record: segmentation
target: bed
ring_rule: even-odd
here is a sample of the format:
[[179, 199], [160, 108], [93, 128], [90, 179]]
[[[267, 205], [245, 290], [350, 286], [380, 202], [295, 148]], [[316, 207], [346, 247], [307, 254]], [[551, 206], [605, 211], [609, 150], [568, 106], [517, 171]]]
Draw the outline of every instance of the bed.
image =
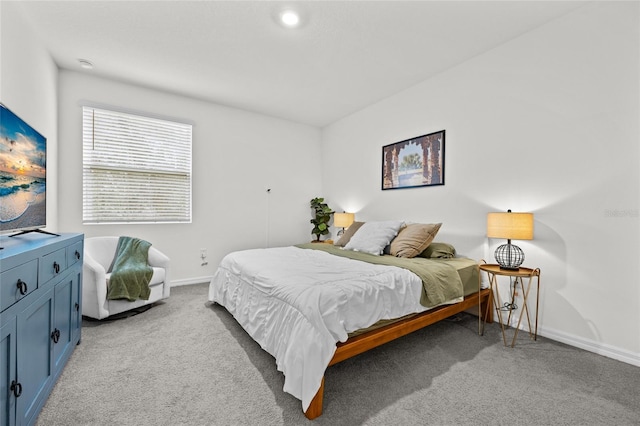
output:
[[479, 316], [491, 322], [490, 294], [488, 289], [482, 289], [477, 261], [460, 257], [436, 259], [418, 257], [404, 258], [391, 255], [378, 255], [327, 244], [304, 244], [296, 246], [246, 250], [229, 253], [221, 262], [209, 286], [209, 300], [226, 308], [251, 337], [275, 358], [277, 369], [285, 374], [284, 390], [301, 400], [305, 417], [312, 419], [322, 415], [324, 373], [327, 367], [465, 310], [476, 308]]

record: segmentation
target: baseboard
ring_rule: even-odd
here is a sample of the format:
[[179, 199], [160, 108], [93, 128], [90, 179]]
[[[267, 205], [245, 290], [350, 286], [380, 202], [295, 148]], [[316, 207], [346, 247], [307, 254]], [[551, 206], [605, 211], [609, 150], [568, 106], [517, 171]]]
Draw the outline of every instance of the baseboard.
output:
[[538, 334], [547, 338], [575, 347], [623, 362], [636, 366], [640, 366], [640, 354], [629, 351], [605, 344], [586, 339], [556, 330], [541, 327]]
[[[539, 326], [538, 331], [538, 335], [575, 347], [610, 358], [636, 366], [640, 366], [640, 353], [635, 353], [606, 344], [586, 339], [557, 330], [545, 327]], [[518, 320], [518, 315], [512, 316], [510, 328], [516, 328]], [[520, 327], [520, 331], [529, 331], [525, 322]], [[508, 312], [503, 312], [503, 320], [506, 325]], [[498, 323], [499, 317], [494, 312], [494, 321]]]
[[213, 277], [214, 276], [204, 276], [202, 277], [196, 277], [171, 281], [171, 287], [175, 287], [189, 285], [201, 284], [205, 283], [209, 283]]

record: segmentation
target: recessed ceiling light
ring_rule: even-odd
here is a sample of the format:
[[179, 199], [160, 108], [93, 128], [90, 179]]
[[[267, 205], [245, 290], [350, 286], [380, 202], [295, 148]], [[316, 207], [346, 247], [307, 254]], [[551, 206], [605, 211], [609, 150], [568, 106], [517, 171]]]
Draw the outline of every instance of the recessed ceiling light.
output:
[[78, 59], [78, 61], [80, 65], [83, 69], [93, 69], [93, 65], [90, 61], [83, 59]]
[[295, 28], [299, 26], [301, 21], [299, 13], [293, 10], [285, 10], [280, 13], [279, 19], [282, 25], [288, 28]]

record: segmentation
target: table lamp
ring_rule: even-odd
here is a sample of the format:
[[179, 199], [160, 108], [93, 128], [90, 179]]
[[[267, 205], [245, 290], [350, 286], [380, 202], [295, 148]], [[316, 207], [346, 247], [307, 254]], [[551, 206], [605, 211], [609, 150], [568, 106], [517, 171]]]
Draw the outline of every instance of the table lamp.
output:
[[334, 226], [342, 229], [338, 231], [337, 236], [343, 235], [345, 228], [349, 227], [354, 221], [355, 216], [354, 213], [349, 213], [344, 212], [340, 213], [334, 213]]
[[500, 245], [495, 252], [495, 259], [502, 269], [513, 270], [517, 270], [524, 261], [524, 253], [518, 246], [511, 244], [511, 239], [520, 240], [533, 240], [533, 213], [515, 213], [509, 210], [506, 212], [500, 212], [488, 213], [487, 220], [487, 237], [492, 238], [496, 238], [507, 239], [507, 244]]

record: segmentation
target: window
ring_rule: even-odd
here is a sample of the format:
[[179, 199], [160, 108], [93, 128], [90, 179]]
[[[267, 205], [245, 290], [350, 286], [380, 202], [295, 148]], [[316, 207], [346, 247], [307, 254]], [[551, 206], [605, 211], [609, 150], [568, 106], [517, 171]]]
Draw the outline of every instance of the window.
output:
[[192, 125], [84, 106], [83, 111], [83, 224], [112, 223], [191, 223], [191, 161]]

